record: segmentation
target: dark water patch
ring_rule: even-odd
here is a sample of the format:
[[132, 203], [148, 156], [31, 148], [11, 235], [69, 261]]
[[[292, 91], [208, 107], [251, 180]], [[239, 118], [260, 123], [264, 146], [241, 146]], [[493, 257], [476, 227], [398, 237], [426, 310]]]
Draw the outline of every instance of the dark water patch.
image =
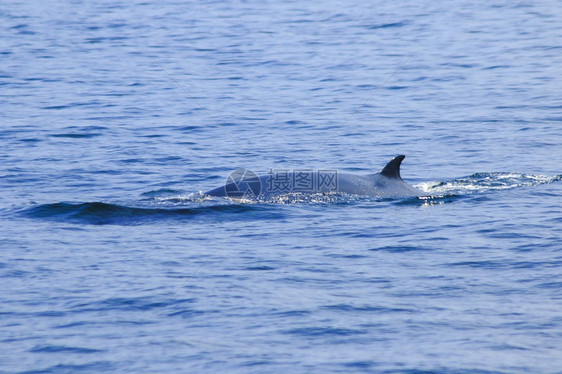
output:
[[114, 23], [112, 24], [108, 24], [107, 27], [110, 28], [119, 28], [129, 25], [126, 23]]
[[477, 64], [463, 64], [447, 62], [448, 63], [443, 63], [439, 65], [444, 66], [451, 67], [466, 68], [470, 68], [478, 66]]
[[356, 88], [361, 89], [373, 90], [378, 87], [377, 86], [370, 84], [359, 84], [361, 85], [357, 85]]
[[86, 120], [100, 122], [106, 122], [121, 121], [128, 120], [132, 117], [128, 116], [96, 116], [94, 117], [87, 117], [83, 119]]
[[402, 21], [400, 22], [396, 22], [379, 24], [367, 26], [368, 29], [373, 30], [380, 29], [393, 28], [397, 28], [402, 27], [408, 24], [408, 22], [406, 21]]
[[264, 266], [260, 266], [246, 267], [245, 270], [254, 271], [264, 271], [277, 270], [275, 269], [277, 268], [268, 266], [262, 265]]
[[489, 70], [500, 69], [509, 68], [512, 66], [508, 65], [493, 65], [491, 66], [483, 67], [482, 70]]
[[53, 328], [72, 328], [84, 326], [89, 324], [93, 324], [92, 322], [80, 321], [79, 322], [75, 322], [67, 323], [59, 325], [54, 325]]
[[343, 366], [347, 368], [356, 369], [366, 370], [379, 365], [378, 363], [371, 361], [352, 361], [354, 362], [349, 362], [341, 364]]
[[374, 236], [374, 234], [373, 233], [365, 232], [352, 232], [350, 233], [346, 233], [349, 237], [356, 238], [373, 238]]
[[201, 128], [200, 126], [196, 126], [190, 125], [192, 126], [184, 126], [177, 129], [182, 132], [191, 133], [195, 131], [196, 130], [200, 130]]
[[128, 37], [120, 36], [115, 36], [111, 37], [100, 37], [90, 38], [86, 38], [85, 41], [90, 44], [98, 44], [107, 41], [121, 41], [129, 39]]
[[192, 299], [177, 300], [167, 299], [163, 301], [155, 301], [152, 299], [144, 297], [115, 297], [111, 298], [105, 299], [89, 303], [79, 303], [71, 306], [71, 311], [74, 313], [79, 313], [95, 311], [110, 311], [114, 310], [129, 311], [140, 311], [157, 310], [171, 305], [176, 306], [182, 302], [187, 301], [191, 301]]
[[73, 374], [83, 372], [107, 372], [115, 369], [114, 365], [110, 362], [104, 361], [97, 361], [83, 364], [59, 364], [43, 369], [27, 371], [20, 372], [17, 374]]
[[65, 109], [71, 106], [69, 105], [54, 105], [56, 106], [51, 106], [43, 107], [40, 109], [55, 110]]
[[545, 117], [541, 119], [544, 121], [549, 121], [558, 122], [562, 122], [562, 115], [561, 117], [557, 117], [549, 116], [550, 117]]
[[503, 239], [540, 239], [541, 237], [536, 235], [532, 235], [519, 233], [515, 232], [495, 232], [488, 235], [490, 238]]
[[148, 135], [142, 135], [139, 137], [148, 138], [162, 138], [168, 136], [164, 134], [150, 134]]
[[31, 273], [27, 271], [19, 270], [9, 270], [5, 272], [2, 275], [3, 278], [24, 278], [28, 277]]
[[203, 315], [207, 313], [203, 311], [186, 308], [176, 311], [167, 314], [168, 317], [176, 317], [191, 318], [199, 315]]
[[34, 316], [43, 317], [63, 317], [67, 314], [65, 312], [49, 310], [48, 311], [44, 311], [35, 313], [33, 314]]
[[359, 312], [380, 313], [384, 313], [382, 314], [401, 312], [399, 313], [408, 312], [408, 310], [400, 308], [393, 308], [373, 306], [354, 306], [346, 304], [338, 304], [336, 305], [330, 305], [322, 307], [322, 309], [335, 311], [340, 312]]
[[304, 337], [326, 337], [330, 336], [335, 337], [350, 336], [366, 334], [366, 331], [351, 329], [344, 328], [326, 327], [304, 327], [302, 328], [297, 328], [284, 331], [285, 334], [296, 335]]
[[354, 259], [359, 259], [368, 257], [369, 256], [354, 254], [348, 254], [336, 253], [332, 253], [334, 254], [330, 254], [329, 257], [334, 258]]
[[526, 351], [530, 349], [525, 347], [520, 346], [516, 346], [511, 344], [509, 344], [505, 343], [507, 344], [493, 345], [489, 347], [489, 348], [493, 350], [503, 351], [506, 350], [511, 350]]
[[23, 215], [32, 218], [59, 220], [57, 221], [102, 225], [106, 224], [129, 225], [144, 224], [159, 220], [174, 219], [190, 219], [209, 216], [219, 217], [226, 214], [231, 219], [238, 214], [244, 215], [242, 219], [247, 219], [251, 217], [244, 213], [264, 213], [255, 218], [279, 218], [279, 213], [265, 207], [252, 204], [231, 204], [189, 207], [170, 208], [150, 207], [132, 207], [100, 202], [93, 202], [73, 204], [60, 202], [62, 203], [44, 204], [20, 211]]
[[142, 193], [141, 196], [153, 198], [156, 197], [178, 196], [182, 192], [178, 190], [163, 188], [165, 189], [162, 189], [154, 190]]
[[414, 251], [425, 251], [429, 249], [419, 246], [398, 245], [396, 246], [388, 246], [377, 248], [373, 248], [369, 250], [372, 251], [386, 251], [392, 253], [398, 253]]
[[308, 310], [293, 310], [289, 311], [277, 312], [272, 315], [283, 318], [290, 317], [301, 317], [308, 316], [312, 314], [312, 311]]
[[144, 159], [138, 158], [130, 158], [128, 159], [118, 160], [118, 162], [127, 164], [140, 163], [144, 163], [145, 161]]
[[14, 30], [22, 29], [28, 27], [28, 24], [20, 24], [10, 27], [10, 29], [16, 29]]
[[29, 352], [34, 353], [67, 353], [86, 354], [104, 352], [104, 350], [80, 347], [73, 347], [53, 345], [40, 345], [36, 346], [29, 350]]
[[29, 77], [22, 80], [29, 82], [40, 82], [51, 83], [58, 82], [62, 81], [60, 79], [56, 79], [40, 77]]
[[342, 137], [351, 137], [364, 136], [365, 134], [361, 132], [358, 132], [354, 133], [347, 133], [340, 136]]
[[386, 370], [380, 373], [387, 374], [437, 374], [435, 373], [444, 374], [505, 374], [505, 371], [493, 371], [474, 369], [469, 368], [457, 369], [450, 368], [444, 367], [436, 367], [438, 368], [425, 370], [426, 369], [418, 369], [414, 368], [410, 369]]
[[488, 260], [485, 260], [481, 261], [467, 261], [451, 263], [446, 266], [455, 266], [475, 268], [490, 269], [496, 269], [505, 268], [506, 264], [502, 262], [498, 261]]
[[537, 287], [542, 288], [551, 289], [559, 291], [562, 290], [562, 281], [558, 282], [548, 282], [537, 285]]
[[168, 164], [168, 162], [173, 161], [177, 161], [182, 160], [182, 157], [178, 156], [170, 156], [166, 157], [157, 158], [154, 160], [158, 163]]
[[107, 321], [103, 322], [93, 321], [79, 321], [61, 324], [57, 325], [53, 325], [53, 328], [62, 329], [73, 329], [77, 327], [88, 326], [92, 327], [97, 326], [101, 326], [112, 325], [110, 326], [119, 325], [125, 325], [140, 326], [153, 324], [156, 323], [152, 321], [140, 320], [116, 320], [114, 321]]
[[103, 134], [97, 133], [59, 133], [61, 134], [56, 134], [50, 135], [51, 137], [60, 138], [71, 138], [75, 139], [90, 138], [102, 135]]
[[[540, 243], [536, 242], [538, 243], [528, 243], [520, 245], [516, 247], [512, 249], [519, 252], [527, 252], [541, 250], [541, 249], [548, 250], [553, 245], [549, 243]], [[493, 232], [495, 230], [486, 230], [489, 232]]]
[[244, 367], [251, 367], [260, 366], [269, 365], [273, 362], [272, 361], [262, 360], [258, 361], [252, 361], [243, 363], [239, 366]]

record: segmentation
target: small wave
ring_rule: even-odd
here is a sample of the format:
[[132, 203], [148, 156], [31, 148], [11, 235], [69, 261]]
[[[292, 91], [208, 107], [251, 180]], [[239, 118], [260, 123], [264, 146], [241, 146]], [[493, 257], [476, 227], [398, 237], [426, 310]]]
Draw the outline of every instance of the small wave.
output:
[[51, 137], [60, 138], [71, 138], [75, 139], [90, 138], [98, 136], [99, 136], [103, 135], [99, 133], [58, 133], [60, 134], [55, 134], [51, 135]]
[[373, 30], [378, 29], [393, 28], [402, 27], [408, 24], [408, 22], [406, 21], [403, 21], [399, 22], [387, 23], [372, 25], [370, 25], [366, 28]]
[[[237, 214], [252, 211], [260, 211], [264, 208], [255, 205], [237, 204], [229, 204], [189, 207], [161, 208], [163, 207], [133, 207], [101, 202], [88, 202], [75, 204], [60, 202], [61, 203], [44, 204], [25, 209], [22, 212], [25, 216], [33, 218], [48, 219], [71, 222], [102, 225], [105, 224], [118, 224], [125, 225], [149, 223], [156, 220], [169, 219], [192, 219], [198, 216], [205, 216], [221, 214]], [[230, 215], [229, 219], [233, 219]]]
[[493, 173], [476, 173], [469, 176], [442, 182], [428, 182], [417, 184], [416, 187], [432, 196], [447, 197], [498, 190], [504, 190], [522, 187], [528, 187], [551, 183], [558, 181], [562, 181], [562, 175], [553, 176], [531, 175], [509, 172], [497, 172]]
[[177, 196], [180, 192], [182, 192], [174, 189], [164, 188], [162, 189], [154, 190], [142, 193], [141, 196], [149, 198], [155, 198], [164, 197]]
[[345, 328], [327, 327], [304, 327], [284, 331], [284, 333], [292, 335], [297, 335], [312, 338], [316, 337], [343, 336], [348, 336], [361, 335], [367, 333], [362, 330]]
[[63, 346], [55, 345], [38, 345], [29, 350], [29, 352], [36, 353], [69, 353], [86, 354], [93, 353], [104, 352], [104, 350], [90, 348], [80, 347]]
[[[169, 189], [163, 189], [159, 190], [153, 191], [141, 194], [144, 198], [142, 199], [143, 203], [154, 204], [161, 206], [173, 206], [184, 205], [187, 203], [200, 203], [212, 201], [218, 201], [214, 198], [201, 192], [192, 193], [186, 194], [188, 195], [181, 194], [181, 191]], [[221, 199], [221, 201], [233, 202], [230, 200]]]

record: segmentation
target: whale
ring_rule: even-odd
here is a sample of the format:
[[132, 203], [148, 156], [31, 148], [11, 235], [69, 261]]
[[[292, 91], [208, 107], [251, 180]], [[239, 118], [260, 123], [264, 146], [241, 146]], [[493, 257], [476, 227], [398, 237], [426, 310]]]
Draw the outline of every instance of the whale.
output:
[[291, 170], [281, 169], [270, 170], [269, 174], [260, 176], [248, 169], [238, 169], [230, 174], [224, 185], [203, 193], [212, 197], [223, 197], [238, 200], [252, 200], [267, 201], [278, 196], [297, 194], [342, 194], [380, 198], [402, 198], [427, 196], [424, 192], [406, 183], [402, 178], [400, 172], [400, 166], [406, 155], [398, 155], [388, 162], [380, 172], [363, 175], [357, 175], [329, 169], [295, 169]]

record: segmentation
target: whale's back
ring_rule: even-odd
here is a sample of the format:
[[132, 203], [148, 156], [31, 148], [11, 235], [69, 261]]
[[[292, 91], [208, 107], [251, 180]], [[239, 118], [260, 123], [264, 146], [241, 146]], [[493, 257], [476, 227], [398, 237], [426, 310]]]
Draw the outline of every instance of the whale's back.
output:
[[244, 169], [240, 169], [239, 178], [229, 177], [229, 182], [222, 186], [204, 193], [211, 196], [268, 200], [271, 196], [297, 193], [310, 194], [315, 193], [319, 194], [336, 193], [383, 198], [395, 198], [423, 196], [423, 192], [404, 182], [400, 174], [400, 166], [405, 156], [399, 155], [388, 162], [381, 172], [364, 176], [334, 171], [329, 175], [320, 175], [320, 171], [310, 171], [311, 175], [301, 172], [285, 172], [279, 175], [273, 174], [259, 176]]

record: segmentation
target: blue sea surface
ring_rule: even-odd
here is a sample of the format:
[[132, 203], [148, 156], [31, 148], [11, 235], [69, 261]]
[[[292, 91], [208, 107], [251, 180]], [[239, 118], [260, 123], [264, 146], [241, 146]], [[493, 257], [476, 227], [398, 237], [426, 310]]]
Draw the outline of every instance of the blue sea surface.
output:
[[[61, 1], [51, 2], [2, 0], [0, 7], [0, 373], [562, 373], [562, 3], [555, 1], [309, 1]], [[377, 173], [394, 155], [405, 154], [402, 178], [430, 196], [425, 198], [379, 199], [348, 195], [329, 202], [314, 198], [284, 203], [244, 202], [208, 197], [200, 192], [221, 186], [232, 171], [243, 166], [261, 175], [273, 169], [334, 169], [357, 174]]]

